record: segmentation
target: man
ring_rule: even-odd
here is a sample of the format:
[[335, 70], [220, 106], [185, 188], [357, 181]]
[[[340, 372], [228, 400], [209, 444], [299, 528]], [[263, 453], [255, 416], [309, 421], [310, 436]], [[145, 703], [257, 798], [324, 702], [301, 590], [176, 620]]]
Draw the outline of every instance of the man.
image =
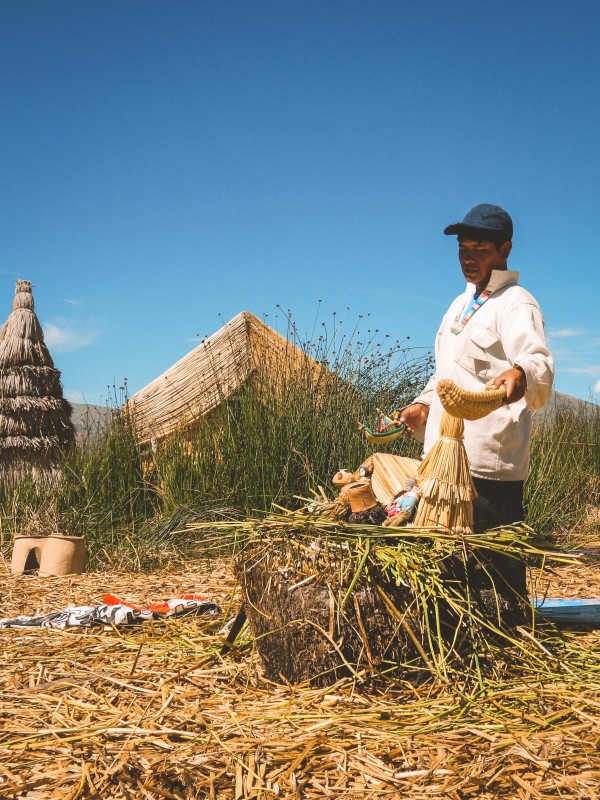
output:
[[539, 305], [532, 295], [518, 284], [519, 272], [508, 270], [507, 263], [512, 245], [513, 225], [509, 214], [497, 205], [481, 204], [470, 210], [462, 222], [452, 224], [444, 230], [445, 235], [458, 235], [458, 256], [467, 283], [467, 290], [453, 302], [442, 321], [435, 343], [436, 371], [421, 394], [401, 414], [406, 430], [420, 438], [424, 432], [424, 453], [428, 452], [439, 436], [439, 425], [443, 409], [436, 391], [437, 379], [449, 378], [465, 390], [482, 391], [491, 379], [495, 388], [506, 386], [506, 404], [483, 419], [465, 422], [464, 442], [478, 496], [474, 504], [475, 529], [479, 531], [490, 528], [523, 520], [523, 486], [529, 470], [531, 412], [544, 406], [549, 398], [554, 374], [553, 360], [546, 344], [543, 319]]

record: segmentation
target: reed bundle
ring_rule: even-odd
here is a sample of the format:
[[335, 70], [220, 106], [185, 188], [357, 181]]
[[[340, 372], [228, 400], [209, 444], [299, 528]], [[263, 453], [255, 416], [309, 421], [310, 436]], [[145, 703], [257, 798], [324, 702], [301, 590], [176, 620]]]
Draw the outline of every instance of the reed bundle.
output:
[[60, 412], [64, 409], [62, 400], [56, 397], [46, 396], [34, 396], [32, 397], [22, 396], [20, 397], [0, 397], [0, 414], [4, 413], [9, 414], [17, 411], [30, 412], [51, 411]]
[[452, 380], [444, 379], [437, 383], [437, 391], [444, 409], [440, 425], [440, 436], [420, 466], [417, 475], [417, 482], [422, 496], [413, 523], [418, 526], [441, 526], [459, 533], [469, 533], [473, 531], [473, 501], [477, 495], [473, 482], [463, 441], [464, 431], [464, 420], [475, 420], [483, 417], [500, 407], [506, 394], [504, 386], [497, 390], [490, 388], [483, 392], [472, 392], [461, 389]]
[[[412, 800], [477, 798], [563, 798], [589, 800], [597, 795], [600, 674], [600, 634], [566, 631], [560, 639], [533, 633], [523, 639], [523, 649], [497, 647], [498, 667], [483, 690], [466, 690], [459, 678], [451, 684], [433, 680], [417, 685], [387, 680], [373, 686], [363, 672], [328, 687], [290, 686], [264, 679], [253, 647], [244, 633], [231, 654], [220, 656], [222, 619], [185, 618], [130, 630], [51, 631], [2, 631], [0, 794], [6, 798], [101, 797], [110, 800], [170, 800], [275, 798], [408, 797]], [[3, 615], [60, 609], [68, 602], [89, 603], [111, 590], [136, 602], [196, 589], [227, 608], [233, 597], [235, 580], [229, 561], [219, 561], [174, 573], [149, 574], [110, 572], [48, 580], [0, 575]], [[550, 593], [570, 592], [565, 575], [582, 569], [572, 566], [554, 568]], [[581, 587], [593, 580], [591, 573], [580, 578]]]
[[388, 507], [400, 491], [404, 489], [407, 479], [415, 479], [418, 468], [421, 462], [417, 459], [386, 453], [375, 453], [361, 465], [368, 468], [370, 473], [373, 489], [378, 500]]
[[60, 380], [60, 373], [53, 367], [38, 367], [27, 365], [16, 367], [5, 367], [0, 373], [1, 400], [12, 399], [22, 400], [31, 397], [51, 397], [58, 398], [62, 391]]
[[0, 462], [3, 482], [10, 484], [29, 474], [38, 479], [54, 474], [61, 452], [74, 440], [74, 429], [70, 419], [72, 410], [70, 404], [64, 399], [60, 378], [44, 341], [43, 332], [34, 310], [34, 303], [29, 282], [18, 280], [16, 286], [16, 291], [11, 314], [0, 332]]
[[[5, 453], [19, 451], [28, 456], [32, 453], [39, 453], [44, 455], [44, 458], [55, 449], [60, 448], [63, 440], [58, 436], [39, 436], [31, 437], [23, 435], [7, 435], [0, 440], [0, 453], [5, 452]], [[25, 463], [28, 461], [26, 457]]]
[[452, 416], [472, 421], [482, 418], [501, 406], [506, 395], [504, 386], [494, 390], [491, 385], [482, 392], [467, 391], [456, 385], [452, 380], [442, 379], [438, 383], [436, 388], [444, 409]]
[[291, 512], [258, 520], [190, 525], [189, 530], [205, 533], [203, 543], [209, 550], [213, 535], [221, 547], [229, 531], [235, 532], [235, 548], [242, 548], [237, 567], [247, 614], [270, 680], [283, 675], [291, 684], [307, 679], [324, 685], [367, 664], [371, 673], [399, 674], [403, 677], [425, 673], [447, 680], [455, 669], [464, 676], [481, 675], [478, 652], [487, 649], [489, 636], [511, 639], [510, 630], [529, 616], [523, 600], [503, 578], [488, 566], [494, 557], [520, 561], [547, 559], [574, 561], [572, 556], [553, 553], [526, 528], [496, 529], [485, 534], [456, 536], [455, 531], [426, 528], [403, 528], [399, 538], [398, 529], [370, 524], [344, 524]]
[[[54, 367], [53, 363], [49, 353], [43, 342], [43, 334], [41, 326], [33, 310], [33, 299], [30, 307], [21, 307], [14, 310], [0, 333], [0, 368], [19, 366], [29, 366]], [[18, 293], [27, 296], [27, 292], [19, 290]]]
[[[42, 401], [36, 406], [33, 400], [29, 398], [29, 402], [25, 402], [22, 407], [13, 408], [11, 412], [0, 413], [0, 429], [4, 431], [3, 441], [6, 447], [10, 439], [16, 437], [39, 438], [40, 430], [43, 428], [45, 438], [57, 437], [61, 442], [68, 429], [61, 413], [57, 414], [47, 413], [56, 411], [56, 409]], [[62, 403], [59, 405], [59, 412], [63, 411]], [[38, 402], [42, 399], [35, 398]]]
[[417, 526], [441, 526], [459, 533], [473, 533], [473, 504], [476, 494], [463, 442], [464, 426], [463, 420], [444, 412], [440, 426], [440, 437], [419, 467], [417, 474], [417, 481], [421, 496], [413, 524]]

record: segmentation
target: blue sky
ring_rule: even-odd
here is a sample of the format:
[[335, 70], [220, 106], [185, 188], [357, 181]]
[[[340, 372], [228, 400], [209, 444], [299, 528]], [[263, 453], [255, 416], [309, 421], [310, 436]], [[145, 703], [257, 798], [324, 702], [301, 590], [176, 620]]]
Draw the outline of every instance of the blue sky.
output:
[[441, 231], [479, 201], [501, 204], [515, 219], [515, 238], [510, 264], [541, 303], [557, 366], [556, 389], [582, 397], [600, 399], [599, 245], [600, 129], [600, 5], [595, 2], [414, 2], [161, 0], [13, 0], [0, 7], [0, 317], [9, 315], [16, 277], [32, 280], [37, 310], [69, 398], [101, 403], [114, 383], [138, 390], [241, 310], [249, 310], [284, 329], [276, 304], [291, 310], [301, 330], [310, 331], [318, 308], [321, 320], [371, 313], [368, 324], [393, 337], [429, 348], [448, 303], [464, 288], [453, 239]]

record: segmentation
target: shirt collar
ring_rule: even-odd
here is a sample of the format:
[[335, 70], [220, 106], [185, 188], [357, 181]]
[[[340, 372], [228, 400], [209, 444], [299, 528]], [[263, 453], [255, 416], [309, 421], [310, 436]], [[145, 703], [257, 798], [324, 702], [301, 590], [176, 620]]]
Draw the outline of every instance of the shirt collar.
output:
[[[494, 293], [508, 285], [518, 283], [520, 274], [518, 271], [510, 270], [504, 270], [494, 269], [485, 290]], [[466, 291], [472, 294], [475, 292], [475, 285], [468, 282]]]

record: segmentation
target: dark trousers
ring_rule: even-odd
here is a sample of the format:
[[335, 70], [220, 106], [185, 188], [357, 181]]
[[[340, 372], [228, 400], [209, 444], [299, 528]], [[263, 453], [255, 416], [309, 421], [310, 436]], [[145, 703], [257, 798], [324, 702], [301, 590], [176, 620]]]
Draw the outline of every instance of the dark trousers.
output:
[[[477, 534], [488, 529], [521, 522], [524, 518], [523, 503], [523, 491], [524, 481], [503, 481], [472, 478], [478, 495], [474, 502], [474, 529]], [[492, 575], [494, 582], [509, 587], [520, 597], [527, 597], [526, 569], [523, 561], [503, 554], [493, 553], [486, 558], [487, 567]]]
[[473, 481], [478, 495], [474, 502], [474, 526], [475, 532], [482, 532], [490, 528], [508, 525], [523, 521], [524, 517], [523, 504], [523, 493], [524, 481], [504, 481], [483, 479], [474, 477]]

